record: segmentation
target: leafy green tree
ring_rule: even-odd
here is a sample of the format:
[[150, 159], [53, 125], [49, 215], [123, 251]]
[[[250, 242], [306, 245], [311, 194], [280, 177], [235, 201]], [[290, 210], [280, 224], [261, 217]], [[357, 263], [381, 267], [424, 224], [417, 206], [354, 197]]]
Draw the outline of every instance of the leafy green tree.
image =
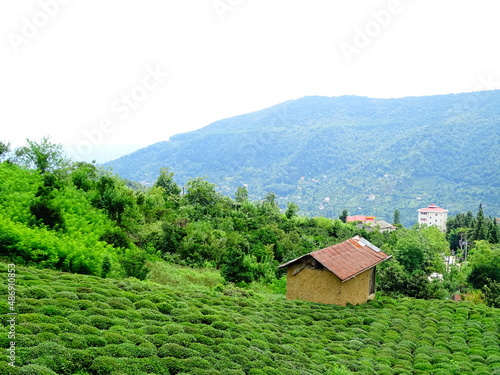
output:
[[496, 280], [487, 279], [485, 284], [482, 289], [484, 300], [487, 305], [491, 307], [500, 308], [500, 282], [494, 281]]
[[62, 145], [53, 143], [51, 142], [49, 137], [44, 137], [40, 142], [36, 142], [29, 139], [26, 140], [27, 145], [19, 148], [15, 150], [16, 159], [23, 165], [29, 168], [34, 168], [43, 173], [59, 169], [67, 165], [68, 161], [63, 155]]
[[398, 209], [395, 209], [393, 217], [393, 225], [396, 225], [401, 224], [400, 217], [400, 213]]
[[101, 277], [106, 278], [109, 273], [110, 273], [111, 269], [111, 260], [109, 256], [109, 255], [106, 254], [103, 259], [101, 267]]
[[404, 267], [395, 259], [392, 259], [388, 261], [377, 267], [377, 280], [378, 278], [377, 289], [391, 296], [405, 295], [407, 291], [408, 275], [406, 272]]
[[98, 176], [98, 171], [95, 165], [90, 163], [82, 162], [77, 162], [72, 164], [72, 168], [70, 175], [71, 180], [76, 187], [84, 191], [89, 191], [95, 188], [96, 183]]
[[248, 201], [248, 189], [245, 187], [238, 187], [236, 191], [235, 198], [236, 202], [241, 203], [247, 201]]
[[231, 247], [224, 258], [223, 263], [221, 269], [221, 274], [226, 281], [235, 283], [242, 282], [249, 283], [253, 281], [255, 276], [254, 274], [255, 268], [255, 264], [252, 259], [245, 255], [241, 249], [237, 247]]
[[468, 279], [469, 283], [476, 289], [480, 289], [486, 284], [488, 279], [490, 279], [496, 282], [500, 282], [500, 246], [491, 244], [483, 240], [475, 243], [473, 250], [471, 250], [468, 264], [471, 270]]
[[291, 202], [287, 204], [287, 211], [286, 209], [285, 216], [288, 218], [286, 219], [291, 219], [296, 216], [299, 210], [298, 204]]
[[58, 189], [62, 188], [59, 179], [52, 173], [47, 173], [43, 175], [42, 185], [40, 185], [34, 199], [30, 205], [30, 211], [34, 217], [38, 226], [42, 224], [52, 229], [64, 229], [64, 222], [63, 211], [55, 199], [58, 194]]
[[0, 141], [0, 161], [3, 161], [6, 157], [10, 150], [11, 145], [10, 142], [6, 142]]
[[165, 192], [166, 197], [167, 201], [170, 197], [177, 196], [181, 193], [181, 189], [178, 185], [173, 179], [174, 173], [169, 171], [169, 168], [160, 168], [160, 174], [155, 183], [154, 186], [163, 188]]
[[146, 265], [147, 257], [146, 253], [138, 249], [128, 249], [120, 255], [119, 260], [126, 277], [134, 277], [140, 280], [144, 280], [148, 274], [149, 270]]
[[344, 223], [346, 223], [347, 219], [348, 213], [347, 209], [343, 209], [340, 215], [339, 216], [339, 220], [343, 222]]
[[220, 194], [216, 190], [216, 185], [209, 182], [204, 178], [196, 178], [188, 181], [187, 186], [187, 192], [184, 198], [191, 204], [197, 204], [203, 206], [211, 206], [215, 205], [220, 198]]

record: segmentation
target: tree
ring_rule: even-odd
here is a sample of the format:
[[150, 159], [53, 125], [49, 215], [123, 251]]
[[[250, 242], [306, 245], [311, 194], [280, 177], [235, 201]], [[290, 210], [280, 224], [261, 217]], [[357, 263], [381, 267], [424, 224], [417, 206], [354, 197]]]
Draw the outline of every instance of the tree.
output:
[[202, 206], [211, 206], [215, 205], [220, 198], [220, 194], [215, 190], [216, 185], [209, 182], [204, 178], [196, 178], [188, 181], [187, 186], [187, 192], [184, 197], [189, 203], [194, 204], [198, 204]]
[[347, 209], [343, 209], [341, 214], [339, 216], [339, 220], [340, 220], [344, 223], [346, 223], [347, 219], [348, 213]]
[[395, 209], [393, 219], [393, 225], [396, 225], [401, 224], [400, 219], [400, 213], [398, 209]]
[[485, 304], [491, 307], [500, 308], [500, 282], [495, 281], [490, 279], [487, 279], [486, 283], [483, 287], [482, 290], [485, 302]]
[[476, 222], [473, 235], [474, 235], [474, 239], [475, 241], [486, 240], [488, 236], [487, 233], [487, 229], [485, 224], [485, 220], [483, 211], [482, 204], [480, 204], [476, 218]]
[[169, 168], [160, 168], [160, 175], [157, 179], [154, 185], [156, 187], [160, 187], [164, 189], [167, 201], [170, 196], [177, 196], [180, 194], [181, 190], [177, 183], [173, 180], [174, 173], [169, 171]]
[[474, 247], [470, 254], [469, 260], [469, 264], [471, 271], [468, 277], [468, 281], [474, 288], [479, 289], [483, 287], [487, 282], [488, 279], [498, 282], [500, 282], [500, 246], [491, 244], [483, 240], [476, 242]]
[[289, 219], [293, 218], [298, 213], [299, 209], [298, 205], [292, 202], [291, 202], [289, 203], [288, 203], [286, 212], [285, 213], [286, 217]]
[[34, 199], [33, 200], [30, 205], [30, 211], [35, 218], [37, 225], [44, 225], [52, 229], [64, 229], [64, 219], [62, 210], [56, 202], [57, 191], [61, 188], [60, 182], [54, 174], [50, 173], [43, 174], [43, 183], [39, 187]]
[[39, 143], [35, 142], [27, 138], [27, 146], [21, 147], [15, 150], [16, 159], [23, 165], [29, 168], [36, 168], [41, 174], [51, 171], [62, 168], [68, 163], [67, 159], [63, 156], [62, 145], [53, 143], [50, 141], [49, 137], [44, 137]]
[[494, 217], [493, 219], [489, 221], [488, 236], [488, 241], [493, 244], [497, 244], [500, 242], [499, 239], [498, 226], [497, 228], [496, 220]]
[[246, 187], [238, 187], [236, 192], [235, 194], [235, 198], [236, 202], [241, 203], [247, 201], [248, 201], [248, 191]]
[[6, 142], [0, 141], [0, 161], [2, 161], [10, 151], [10, 142]]

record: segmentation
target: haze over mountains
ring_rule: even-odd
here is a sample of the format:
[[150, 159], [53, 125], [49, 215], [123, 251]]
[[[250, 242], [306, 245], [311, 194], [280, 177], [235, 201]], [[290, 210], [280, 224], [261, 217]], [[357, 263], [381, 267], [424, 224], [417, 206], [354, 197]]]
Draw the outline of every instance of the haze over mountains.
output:
[[416, 223], [416, 209], [434, 203], [450, 210], [450, 214], [470, 210], [475, 211], [482, 201], [487, 215], [500, 216], [500, 90], [470, 93], [393, 99], [376, 99], [352, 96], [334, 97], [304, 97], [255, 112], [217, 121], [199, 130], [175, 135], [168, 141], [154, 144], [106, 164], [124, 178], [147, 183], [154, 183], [161, 167], [169, 167], [181, 185], [191, 178], [205, 176], [224, 193], [233, 194], [238, 186], [247, 186], [251, 199], [262, 199], [267, 192], [275, 192], [281, 206], [285, 207], [287, 202], [297, 202], [303, 215], [317, 215], [335, 217], [345, 208], [352, 214], [375, 215], [390, 221], [395, 208], [400, 210], [403, 224], [410, 225]]

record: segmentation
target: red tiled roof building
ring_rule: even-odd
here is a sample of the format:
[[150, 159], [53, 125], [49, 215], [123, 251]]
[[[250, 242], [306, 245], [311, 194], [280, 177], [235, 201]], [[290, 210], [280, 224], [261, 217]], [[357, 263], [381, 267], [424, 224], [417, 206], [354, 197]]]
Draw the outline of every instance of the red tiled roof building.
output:
[[423, 224], [435, 226], [439, 228], [442, 232], [446, 232], [446, 226], [447, 216], [448, 210], [439, 207], [431, 203], [428, 207], [424, 208], [418, 209], [418, 223]]

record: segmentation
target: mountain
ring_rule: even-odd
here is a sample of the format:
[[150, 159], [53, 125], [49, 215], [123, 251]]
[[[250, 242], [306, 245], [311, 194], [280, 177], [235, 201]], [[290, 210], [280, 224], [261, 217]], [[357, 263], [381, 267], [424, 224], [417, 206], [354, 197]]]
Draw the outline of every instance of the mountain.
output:
[[282, 207], [291, 201], [298, 203], [302, 215], [318, 215], [336, 217], [344, 207], [352, 214], [375, 215], [390, 221], [395, 207], [400, 210], [403, 224], [410, 225], [416, 222], [416, 209], [434, 203], [450, 210], [450, 214], [470, 210], [475, 211], [481, 201], [488, 215], [498, 216], [500, 212], [500, 159], [497, 154], [500, 149], [500, 90], [470, 93], [391, 99], [377, 99], [353, 96], [331, 97], [314, 96], [289, 101], [255, 112], [218, 121], [198, 130], [173, 136], [170, 140], [154, 144], [106, 164], [124, 178], [149, 183], [154, 182], [161, 167], [169, 167], [181, 185], [190, 178], [205, 176], [225, 193], [234, 193], [237, 187], [247, 184], [251, 199], [261, 199], [268, 191], [276, 194]]

